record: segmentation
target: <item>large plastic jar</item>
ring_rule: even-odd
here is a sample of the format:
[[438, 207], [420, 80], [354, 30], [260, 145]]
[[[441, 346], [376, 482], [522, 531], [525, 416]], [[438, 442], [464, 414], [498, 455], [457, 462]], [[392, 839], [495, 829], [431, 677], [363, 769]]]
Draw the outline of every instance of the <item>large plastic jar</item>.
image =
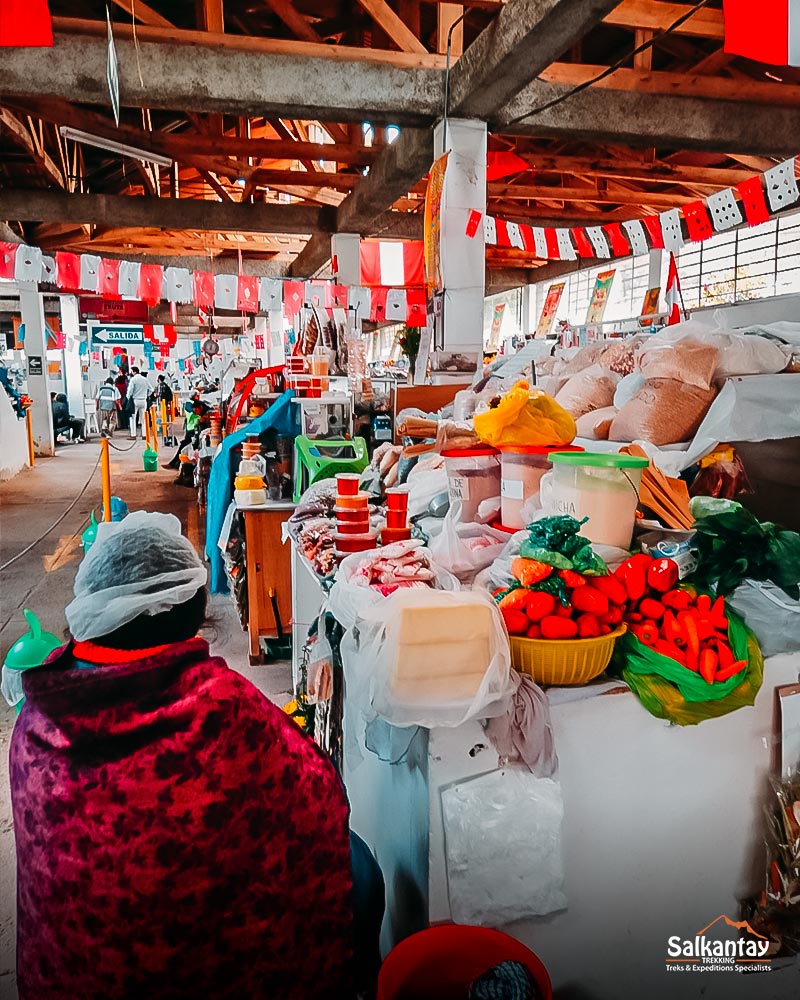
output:
[[580, 533], [595, 543], [624, 548], [630, 547], [638, 501], [638, 493], [643, 469], [649, 465], [649, 459], [627, 455], [596, 453], [552, 452], [549, 457], [553, 464], [552, 480], [542, 488], [542, 502], [553, 514], [571, 516], [579, 520], [588, 517], [587, 521]]
[[[503, 526], [517, 531], [525, 526], [523, 507], [539, 495], [541, 479], [552, 467], [549, 455], [553, 446], [502, 446], [501, 451], [501, 519]], [[571, 445], [568, 450], [582, 450]]]
[[500, 458], [497, 450], [487, 446], [461, 450], [447, 450], [440, 452], [443, 458], [448, 479], [448, 488], [451, 510], [456, 510], [460, 505], [460, 514], [456, 513], [457, 519], [465, 523], [473, 523], [478, 515], [478, 507], [483, 501], [500, 496]]

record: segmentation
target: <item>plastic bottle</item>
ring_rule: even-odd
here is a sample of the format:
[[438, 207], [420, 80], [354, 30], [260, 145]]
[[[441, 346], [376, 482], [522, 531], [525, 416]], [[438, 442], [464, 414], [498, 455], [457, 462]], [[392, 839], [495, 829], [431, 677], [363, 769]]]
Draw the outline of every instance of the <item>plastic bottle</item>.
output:
[[23, 613], [29, 626], [29, 632], [22, 635], [9, 649], [2, 670], [2, 693], [7, 702], [19, 713], [24, 702], [21, 674], [25, 670], [39, 666], [57, 649], [63, 644], [54, 634], [43, 631], [37, 616], [28, 609], [24, 609]]

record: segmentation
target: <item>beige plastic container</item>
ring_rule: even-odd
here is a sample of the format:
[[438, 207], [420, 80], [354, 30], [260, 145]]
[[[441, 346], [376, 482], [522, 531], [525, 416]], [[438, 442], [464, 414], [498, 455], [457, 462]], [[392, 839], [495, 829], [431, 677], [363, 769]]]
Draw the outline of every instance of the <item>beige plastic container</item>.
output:
[[617, 454], [556, 452], [549, 455], [553, 465], [552, 475], [541, 483], [542, 505], [555, 515], [569, 515], [579, 520], [588, 517], [580, 533], [595, 543], [624, 548], [630, 547], [638, 501], [638, 492], [643, 470], [649, 463], [646, 458]]
[[443, 458], [448, 479], [448, 488], [451, 510], [460, 504], [460, 514], [457, 519], [464, 523], [473, 523], [477, 518], [479, 505], [485, 500], [500, 496], [500, 464], [497, 450], [490, 447], [477, 447], [463, 450], [450, 449], [440, 452]]
[[[553, 446], [507, 446], [501, 448], [501, 519], [503, 527], [518, 530], [525, 526], [524, 507], [539, 496], [542, 477], [553, 467], [549, 457]], [[568, 450], [582, 450], [577, 448]]]

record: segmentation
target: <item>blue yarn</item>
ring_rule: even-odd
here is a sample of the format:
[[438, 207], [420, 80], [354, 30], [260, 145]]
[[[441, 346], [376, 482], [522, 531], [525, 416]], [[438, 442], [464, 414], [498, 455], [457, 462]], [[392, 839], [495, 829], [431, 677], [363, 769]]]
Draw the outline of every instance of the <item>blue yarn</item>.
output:
[[210, 563], [210, 592], [216, 594], [227, 594], [228, 588], [221, 553], [217, 544], [226, 513], [233, 495], [231, 451], [249, 435], [259, 434], [273, 427], [279, 435], [295, 437], [299, 432], [298, 407], [292, 407], [290, 401], [294, 394], [293, 390], [286, 390], [265, 413], [223, 439], [220, 449], [213, 461], [208, 485], [206, 523], [206, 554]]

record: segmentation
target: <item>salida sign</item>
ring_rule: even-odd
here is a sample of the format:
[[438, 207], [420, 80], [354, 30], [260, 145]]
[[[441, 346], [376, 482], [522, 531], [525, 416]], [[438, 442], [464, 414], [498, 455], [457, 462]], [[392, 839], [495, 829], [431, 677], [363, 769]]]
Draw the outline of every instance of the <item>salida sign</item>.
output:
[[747, 921], [735, 921], [724, 915], [720, 916], [690, 938], [683, 938], [679, 935], [669, 936], [667, 944], [666, 969], [670, 972], [764, 972], [771, 970], [771, 960], [767, 957], [771, 941], [755, 931]]

